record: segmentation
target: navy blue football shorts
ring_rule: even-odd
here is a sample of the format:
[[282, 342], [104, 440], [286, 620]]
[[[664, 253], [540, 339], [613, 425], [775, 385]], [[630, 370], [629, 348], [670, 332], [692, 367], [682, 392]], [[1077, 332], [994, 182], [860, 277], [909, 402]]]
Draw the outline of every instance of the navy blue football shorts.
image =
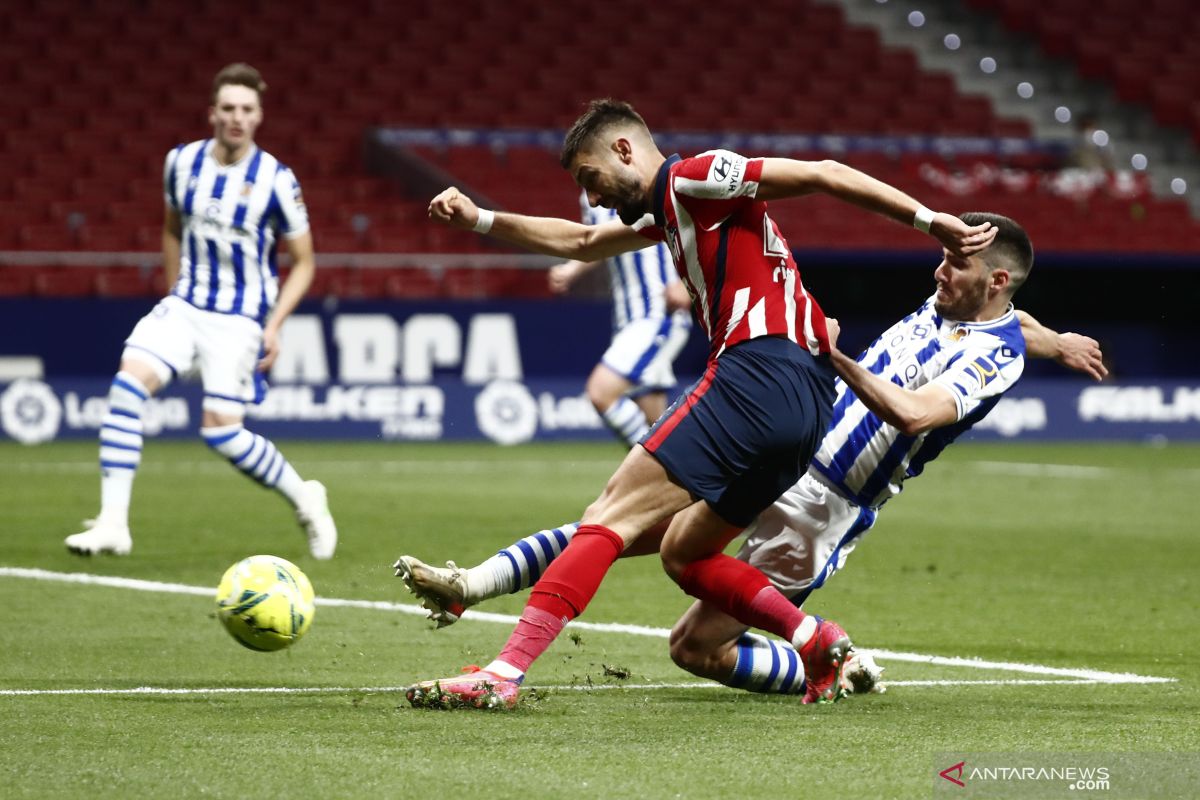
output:
[[704, 375], [671, 405], [640, 442], [693, 497], [705, 500], [722, 519], [744, 529], [804, 474], [831, 421], [835, 374], [827, 356], [815, 357], [795, 343], [783, 338], [761, 337], [736, 344], [710, 363]]

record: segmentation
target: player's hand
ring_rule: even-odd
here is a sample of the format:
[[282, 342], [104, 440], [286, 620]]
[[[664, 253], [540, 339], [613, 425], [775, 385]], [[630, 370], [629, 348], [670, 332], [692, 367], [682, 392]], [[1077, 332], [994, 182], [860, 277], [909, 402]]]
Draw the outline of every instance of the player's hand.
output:
[[1108, 374], [1108, 370], [1104, 364], [1101, 350], [1097, 341], [1089, 337], [1079, 334], [1067, 332], [1060, 334], [1058, 339], [1059, 349], [1059, 355], [1055, 360], [1063, 366], [1083, 373], [1098, 381], [1103, 380]]
[[977, 226], [970, 226], [954, 215], [943, 213], [936, 213], [930, 227], [930, 235], [934, 236], [950, 252], [963, 258], [977, 253], [987, 248], [996, 237], [999, 230], [988, 221]]
[[430, 219], [450, 226], [466, 230], [471, 230], [477, 222], [479, 217], [478, 208], [472, 200], [454, 187], [449, 187], [434, 197], [428, 208], [428, 215]]
[[569, 261], [551, 266], [548, 272], [548, 284], [551, 291], [556, 294], [563, 294], [567, 292], [577, 275], [579, 262]]
[[265, 328], [263, 334], [262, 349], [263, 353], [257, 364], [257, 371], [266, 373], [271, 367], [278, 356], [280, 348], [279, 344], [278, 333], [275, 329], [269, 328]]
[[831, 350], [836, 350], [836, 344], [840, 334], [840, 325], [837, 319], [832, 317], [825, 317], [827, 336]]

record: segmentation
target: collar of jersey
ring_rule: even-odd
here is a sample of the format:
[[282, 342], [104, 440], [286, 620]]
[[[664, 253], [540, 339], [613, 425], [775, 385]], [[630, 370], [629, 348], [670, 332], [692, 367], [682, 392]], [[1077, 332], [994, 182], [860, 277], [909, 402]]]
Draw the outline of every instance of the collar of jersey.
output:
[[244, 164], [247, 164], [259, 148], [256, 143], [252, 143], [246, 154], [238, 160], [229, 164], [223, 164], [216, 159], [215, 154], [215, 136], [207, 141], [205, 146], [206, 152], [206, 157], [211, 159], [219, 170], [230, 170]]
[[655, 225], [660, 228], [665, 228], [666, 224], [665, 211], [665, 198], [669, 173], [672, 166], [682, 160], [678, 154], [671, 154], [660, 167], [656, 178], [654, 190], [654, 202], [653, 209]]
[[1015, 315], [1015, 306], [1010, 302], [1005, 313], [999, 317], [991, 320], [979, 321], [962, 321], [947, 319], [942, 320], [955, 326], [960, 326], [978, 329], [983, 329], [1002, 326], [1011, 323]]

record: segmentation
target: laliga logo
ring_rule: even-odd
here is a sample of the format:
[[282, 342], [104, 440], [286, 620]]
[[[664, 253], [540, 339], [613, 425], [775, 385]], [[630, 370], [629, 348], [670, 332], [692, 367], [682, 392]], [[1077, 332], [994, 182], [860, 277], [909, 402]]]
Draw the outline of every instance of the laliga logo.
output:
[[49, 385], [39, 381], [23, 379], [13, 382], [0, 397], [0, 428], [13, 439], [28, 446], [52, 440], [58, 432], [63, 414], [62, 404]]
[[965, 787], [965, 783], [962, 779], [965, 765], [965, 760], [960, 762], [939, 772], [939, 776], [955, 784], [960, 787]]
[[536, 401], [524, 384], [508, 381], [492, 381], [475, 399], [475, 410], [477, 423], [481, 432], [494, 441], [503, 445], [511, 445], [526, 442], [532, 439], [538, 427], [538, 410]]

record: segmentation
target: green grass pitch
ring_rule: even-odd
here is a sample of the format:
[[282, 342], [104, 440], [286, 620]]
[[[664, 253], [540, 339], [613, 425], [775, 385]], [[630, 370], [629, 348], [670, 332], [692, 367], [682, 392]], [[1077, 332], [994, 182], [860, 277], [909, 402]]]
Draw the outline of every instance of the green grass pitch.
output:
[[[563, 637], [535, 666], [528, 683], [545, 687], [513, 713], [441, 713], [409, 709], [396, 687], [491, 659], [511, 625], [468, 617], [438, 632], [419, 616], [391, 609], [320, 606], [309, 635], [289, 651], [264, 655], [239, 648], [214, 619], [211, 597], [0, 575], [0, 768], [4, 797], [725, 798], [929, 796], [943, 752], [1191, 753], [1200, 752], [1197, 569], [1200, 553], [1195, 497], [1200, 484], [1200, 448], [1119, 445], [987, 446], [967, 443], [952, 448], [882, 513], [875, 530], [807, 609], [836, 618], [868, 649], [1170, 678], [1174, 683], [1085, 683], [1059, 675], [880, 659], [895, 684], [886, 694], [809, 708], [790, 698], [690, 686], [698, 681], [674, 667], [661, 637], [589, 630]], [[302, 474], [326, 482], [343, 541], [333, 562], [313, 562], [286, 503], [238, 474], [200, 444], [149, 441], [135, 489], [131, 557], [82, 559], [67, 554], [61, 540], [97, 509], [95, 444], [0, 445], [0, 567], [83, 573], [214, 588], [225, 567], [245, 555], [268, 552], [297, 562], [323, 597], [411, 603], [389, 566], [400, 553], [471, 564], [529, 532], [575, 519], [621, 459], [617, 445], [490, 446], [281, 443]], [[583, 619], [668, 628], [689, 603], [651, 557], [618, 562]], [[280, 688], [280, 693], [13, 694], [14, 690], [129, 689]], [[524, 599], [513, 595], [481, 610], [516, 615]]]

